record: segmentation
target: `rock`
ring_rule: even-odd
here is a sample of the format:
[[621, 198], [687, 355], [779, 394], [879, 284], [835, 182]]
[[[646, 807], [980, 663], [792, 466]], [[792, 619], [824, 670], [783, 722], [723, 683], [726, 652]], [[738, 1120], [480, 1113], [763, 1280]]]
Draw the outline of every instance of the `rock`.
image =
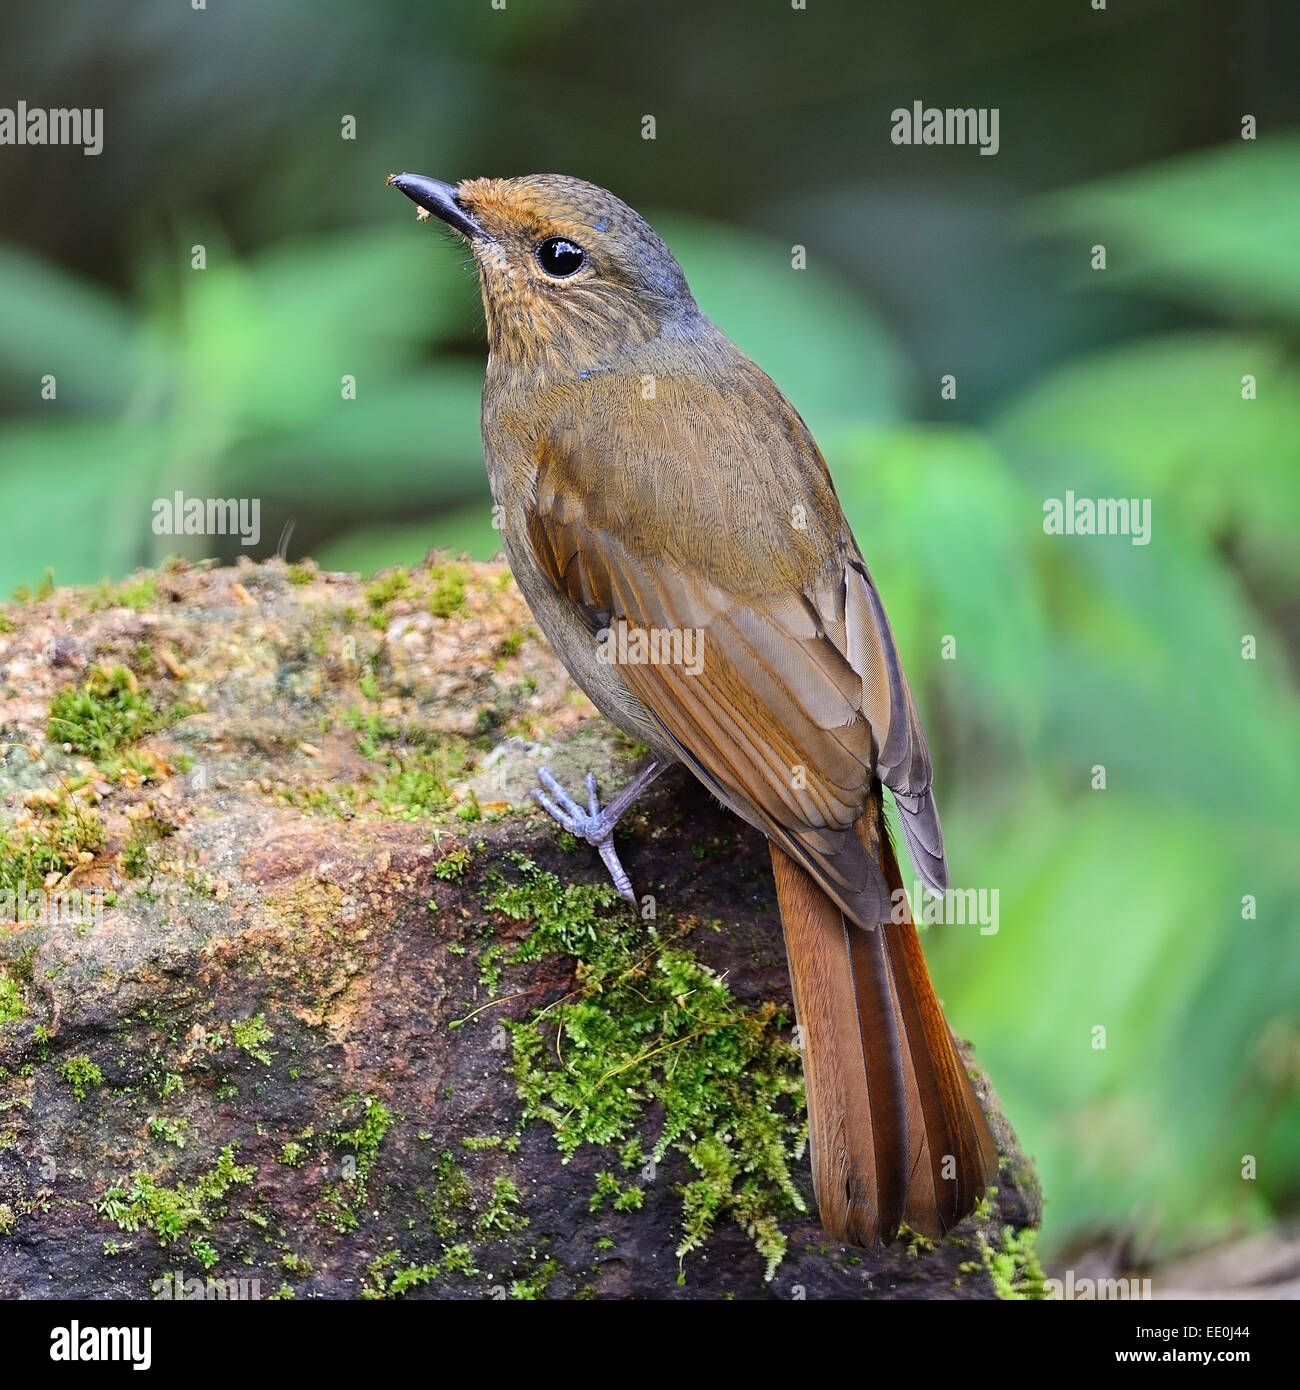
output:
[[829, 1245], [812, 1214], [785, 962], [765, 845], [680, 771], [663, 777], [624, 824], [619, 847], [644, 906], [639, 917], [614, 898], [595, 853], [570, 843], [526, 798], [543, 760], [575, 791], [590, 767], [606, 790], [622, 783], [640, 751], [601, 721], [552, 657], [503, 567], [434, 559], [367, 583], [277, 561], [228, 569], [174, 564], [115, 589], [57, 590], [0, 615], [0, 890], [12, 905], [0, 930], [0, 1297], [982, 1298], [1036, 1294], [1037, 1184], [982, 1075], [968, 1057], [1004, 1155], [998, 1190], [978, 1215], [933, 1248], [919, 1237], [874, 1254]]

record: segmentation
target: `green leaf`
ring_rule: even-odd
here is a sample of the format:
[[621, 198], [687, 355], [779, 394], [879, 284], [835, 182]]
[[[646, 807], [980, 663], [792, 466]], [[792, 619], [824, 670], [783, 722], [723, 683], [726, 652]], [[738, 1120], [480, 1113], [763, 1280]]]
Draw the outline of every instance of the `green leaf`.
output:
[[58, 421], [40, 425], [14, 425], [0, 433], [0, 488], [6, 521], [4, 543], [0, 547], [0, 597], [6, 598], [17, 584], [35, 585], [47, 566], [54, 568], [58, 583], [75, 584], [119, 577], [146, 559], [151, 538], [151, 504], [166, 445], [165, 431], [148, 423], [117, 425]]
[[[1118, 347], [1069, 364], [1029, 388], [993, 419], [992, 431], [1023, 476], [1040, 484], [1042, 497], [1061, 496], [1071, 486], [1080, 497], [1084, 467], [1105, 473], [1110, 494], [1153, 498], [1157, 524], [1170, 517], [1211, 543], [1233, 540], [1282, 596], [1300, 576], [1300, 554], [1294, 539], [1300, 528], [1300, 369], [1285, 346], [1265, 338], [1211, 332], [1154, 338]], [[1256, 400], [1242, 399], [1242, 376], [1255, 377]]]
[[[1033, 570], [1033, 549], [1038, 537], [1026, 522], [1033, 504], [998, 452], [978, 433], [959, 428], [916, 428], [828, 436], [826, 454], [846, 512], [886, 606], [914, 692], [924, 708], [923, 692], [929, 688], [950, 709], [972, 715], [971, 702], [999, 727], [1007, 743], [1033, 746], [1042, 722], [1047, 643], [1040, 593]], [[944, 640], [951, 639], [952, 658], [943, 657]]]
[[[109, 293], [43, 259], [15, 247], [0, 245], [0, 372], [12, 382], [19, 399], [30, 400], [33, 410], [97, 409], [122, 406], [128, 398], [142, 361], [137, 326], [131, 312]], [[57, 404], [41, 402], [41, 378], [48, 373], [56, 376]]]
[[1099, 242], [1107, 247], [1107, 269], [1080, 273], [1092, 287], [1134, 286], [1236, 317], [1253, 310], [1300, 320], [1300, 136], [1288, 135], [1255, 141], [1240, 141], [1098, 182], [1043, 200], [1037, 220], [1038, 226], [1076, 236], [1086, 249]]
[[381, 377], [370, 389], [358, 389], [356, 400], [342, 400], [337, 393], [317, 405], [316, 417], [282, 440], [262, 441], [239, 452], [226, 464], [225, 487], [283, 499], [292, 509], [295, 499], [306, 496], [317, 510], [336, 510], [351, 518], [379, 517], [428, 509], [437, 503], [458, 502], [486, 488], [479, 420], [482, 368], [448, 360], [434, 370], [395, 381]]
[[186, 274], [172, 331], [185, 372], [186, 391], [179, 409], [198, 418], [219, 421], [231, 440], [260, 433], [297, 430], [320, 421], [342, 402], [343, 377], [354, 378], [357, 402], [387, 386], [397, 371], [415, 362], [428, 344], [456, 331], [470, 331], [477, 318], [476, 302], [453, 264], [440, 276], [430, 264], [430, 244], [404, 227], [382, 232], [360, 232], [279, 246], [248, 261], [234, 260], [215, 238], [209, 238], [208, 269]]

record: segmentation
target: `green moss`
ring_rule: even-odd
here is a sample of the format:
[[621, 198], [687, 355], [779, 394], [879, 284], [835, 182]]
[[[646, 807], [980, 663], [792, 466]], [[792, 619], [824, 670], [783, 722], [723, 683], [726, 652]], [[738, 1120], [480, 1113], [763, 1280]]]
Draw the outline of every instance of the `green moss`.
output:
[[213, 1215], [224, 1214], [222, 1200], [233, 1186], [251, 1184], [254, 1167], [236, 1165], [234, 1145], [227, 1145], [221, 1152], [214, 1166], [191, 1185], [180, 1184], [170, 1187], [159, 1184], [153, 1176], [140, 1172], [107, 1190], [95, 1204], [95, 1210], [131, 1233], [144, 1227], [152, 1231], [162, 1245], [167, 1245], [195, 1227], [209, 1229]]
[[434, 866], [434, 876], [443, 881], [459, 881], [464, 878], [473, 859], [472, 851], [463, 848], [451, 851], [442, 857]]
[[58, 1073], [65, 1083], [70, 1086], [78, 1103], [84, 1101], [90, 1090], [103, 1085], [103, 1075], [99, 1067], [83, 1054], [66, 1058], [58, 1064]]
[[899, 1240], [903, 1248], [909, 1256], [916, 1257], [932, 1252], [936, 1247], [935, 1241], [903, 1224], [899, 1230]]
[[287, 790], [281, 795], [292, 804], [306, 810], [322, 810], [349, 818], [364, 811], [414, 821], [441, 812], [450, 804], [450, 782], [464, 769], [472, 748], [464, 738], [443, 737], [424, 746], [419, 729], [404, 730], [383, 721], [377, 713], [365, 714], [354, 706], [346, 716], [348, 724], [358, 733], [357, 746], [366, 758], [380, 764], [383, 769], [361, 783], [340, 785], [336, 783]]
[[301, 1166], [308, 1152], [305, 1146], [294, 1141], [287, 1141], [282, 1147], [277, 1161], [287, 1166], [296, 1167]]
[[127, 844], [122, 845], [122, 871], [129, 878], [144, 878], [149, 871], [152, 860], [149, 850], [149, 842], [138, 835], [133, 827], [127, 838]]
[[24, 826], [0, 829], [0, 893], [9, 892], [16, 896], [24, 889], [35, 893], [51, 873], [61, 877], [79, 864], [82, 852], [95, 853], [104, 846], [105, 837], [102, 823], [97, 812], [85, 806], [75, 794], [81, 785], [77, 779], [71, 779], [60, 789], [54, 806], [34, 807], [32, 817]]
[[477, 1275], [481, 1272], [474, 1266], [472, 1250], [468, 1244], [460, 1243], [444, 1249], [441, 1263], [447, 1272], [460, 1273], [468, 1279]]
[[335, 1149], [351, 1152], [345, 1155], [343, 1180], [326, 1188], [321, 1215], [323, 1219], [340, 1231], [354, 1230], [358, 1224], [356, 1209], [364, 1205], [368, 1196], [370, 1176], [380, 1147], [394, 1121], [392, 1113], [382, 1102], [372, 1096], [354, 1097], [343, 1102], [343, 1108], [358, 1122], [349, 1129], [334, 1128], [328, 1136]]
[[608, 1199], [614, 1210], [625, 1212], [640, 1209], [644, 1201], [644, 1190], [634, 1185], [624, 1186], [611, 1172], [602, 1172], [597, 1175], [596, 1185], [589, 1202], [589, 1210], [594, 1213], [600, 1211]]
[[508, 957], [511, 964], [535, 961], [554, 955], [569, 955], [606, 974], [627, 963], [624, 936], [604, 910], [621, 902], [611, 883], [592, 885], [562, 882], [555, 876], [546, 872], [517, 851], [509, 856], [522, 875], [513, 883], [506, 882], [498, 872], [491, 875], [485, 906], [514, 920], [532, 923], [532, 930]]
[[87, 611], [95, 611], [116, 607], [128, 607], [140, 612], [153, 605], [157, 599], [156, 579], [153, 574], [143, 573], [137, 577], [115, 586], [105, 581], [84, 591], [83, 600]]
[[2, 612], [0, 612], [0, 634], [5, 634], [12, 633], [16, 630], [15, 623]]
[[[405, 747], [383, 753], [372, 740], [367, 756], [383, 762], [386, 770], [369, 792], [370, 803], [380, 812], [407, 820], [413, 820], [444, 809], [450, 802], [450, 781], [464, 769], [471, 749], [463, 739], [447, 738], [428, 746], [410, 746], [417, 734], [407, 736]], [[401, 731], [393, 730], [386, 741], [396, 742], [403, 737]], [[362, 751], [366, 753], [366, 741], [362, 740]]]
[[731, 1218], [755, 1241], [770, 1279], [785, 1252], [780, 1217], [805, 1207], [790, 1174], [790, 1163], [805, 1139], [800, 1056], [782, 1034], [787, 1021], [772, 1003], [749, 1009], [735, 1002], [724, 982], [695, 958], [686, 945], [690, 925], [647, 926], [620, 909], [614, 916], [605, 911], [619, 901], [611, 886], [567, 885], [516, 854], [522, 877], [516, 883], [494, 882], [487, 906], [534, 928], [508, 959], [521, 962], [559, 954], [576, 957], [579, 988], [529, 1021], [513, 1025], [513, 1071], [526, 1118], [550, 1124], [562, 1152], [569, 1156], [583, 1146], [617, 1147], [623, 1166], [662, 1162], [669, 1153], [679, 1153], [698, 1176], [682, 1186], [681, 1258], [704, 1244], [720, 1219]]
[[152, 574], [143, 574], [137, 579], [127, 581], [118, 587], [114, 597], [117, 603], [140, 611], [154, 604], [157, 598], [156, 580]]
[[263, 1045], [273, 1040], [274, 1034], [266, 1024], [262, 1013], [246, 1020], [231, 1020], [231, 1031], [236, 1045], [255, 1059], [265, 1065], [271, 1065], [273, 1055]]
[[428, 1205], [430, 1219], [436, 1232], [446, 1240], [456, 1233], [470, 1204], [472, 1193], [467, 1177], [450, 1150], [445, 1150], [440, 1156], [435, 1172], [436, 1187]]
[[149, 1118], [148, 1128], [151, 1135], [179, 1148], [184, 1148], [187, 1142], [185, 1132], [189, 1124], [188, 1118], [172, 1119], [155, 1115]]
[[525, 628], [513, 631], [505, 636], [498, 644], [496, 650], [496, 655], [501, 658], [509, 658], [515, 656], [522, 648], [529, 635], [529, 629]]
[[509, 1286], [508, 1297], [513, 1300], [526, 1301], [541, 1300], [555, 1275], [560, 1272], [560, 1266], [557, 1260], [548, 1259], [537, 1267], [530, 1276], [516, 1280]]
[[7, 1203], [0, 1203], [0, 1236], [8, 1236], [12, 1231], [16, 1223], [16, 1218], [12, 1207]]
[[353, 819], [363, 807], [365, 793], [361, 788], [350, 784], [325, 784], [314, 786], [287, 788], [281, 790], [280, 795], [284, 801], [304, 811], [328, 813], [342, 819]]
[[481, 951], [478, 961], [479, 971], [479, 984], [490, 997], [495, 997], [499, 988], [502, 971], [501, 958], [506, 948], [498, 944], [488, 946]]
[[377, 1153], [393, 1122], [392, 1113], [382, 1102], [373, 1097], [361, 1098], [362, 1111], [360, 1122], [350, 1130], [334, 1132], [332, 1136], [336, 1146], [354, 1149], [359, 1162], [369, 1167]]
[[359, 1295], [362, 1300], [387, 1300], [401, 1297], [411, 1289], [431, 1282], [442, 1272], [435, 1261], [416, 1266], [409, 1264], [399, 1269], [392, 1269], [402, 1258], [401, 1250], [392, 1250], [369, 1263], [368, 1270], [368, 1279], [364, 1282]]
[[427, 608], [434, 617], [447, 618], [464, 611], [466, 606], [466, 587], [468, 572], [463, 565], [452, 562], [431, 569], [429, 573], [430, 587]]
[[1037, 1231], [1031, 1228], [1017, 1232], [1008, 1224], [1002, 1228], [1000, 1245], [995, 1247], [982, 1229], [979, 1235], [984, 1265], [1000, 1299], [1020, 1301], [1027, 1300], [1043, 1300], [1049, 1297], [1043, 1272], [1036, 1251]]
[[516, 1184], [507, 1176], [499, 1176], [494, 1179], [491, 1195], [486, 1206], [476, 1219], [474, 1230], [481, 1237], [499, 1233], [504, 1234], [522, 1229], [530, 1223], [528, 1217], [518, 1210], [521, 1205], [521, 1200]]
[[172, 827], [163, 823], [150, 815], [133, 821], [122, 851], [122, 870], [128, 877], [135, 878], [151, 876], [153, 861], [153, 846], [172, 832]]
[[210, 1242], [203, 1238], [191, 1239], [190, 1246], [191, 1251], [205, 1270], [211, 1269], [218, 1262], [219, 1256], [217, 1250]]
[[417, 1265], [409, 1264], [398, 1268], [403, 1257], [400, 1250], [390, 1251], [370, 1262], [360, 1295], [363, 1300], [389, 1300], [401, 1297], [412, 1289], [428, 1284], [451, 1273], [472, 1277], [480, 1273], [474, 1266], [469, 1246], [461, 1244], [444, 1249], [441, 1259]]
[[48, 737], [55, 742], [69, 744], [73, 750], [98, 760], [115, 753], [125, 745], [162, 726], [164, 720], [145, 693], [141, 691], [135, 675], [125, 666], [95, 668], [80, 687], [61, 691], [51, 702], [47, 727]]
[[411, 587], [411, 577], [405, 569], [398, 568], [376, 576], [363, 590], [364, 596], [372, 610], [379, 610], [394, 599], [408, 592]]
[[402, 819], [414, 819], [441, 809], [448, 805], [449, 787], [442, 769], [420, 761], [403, 764], [394, 759], [393, 770], [379, 782], [375, 790], [375, 797], [381, 809]]
[[306, 585], [311, 583], [316, 576], [318, 570], [313, 562], [289, 564], [287, 568], [287, 578], [292, 585]]
[[25, 1016], [27, 1009], [19, 983], [10, 977], [7, 972], [0, 970], [0, 1025], [14, 1022]]
[[22, 604], [49, 597], [54, 591], [55, 586], [53, 568], [47, 566], [34, 592], [25, 584], [17, 586], [13, 592], [13, 598], [15, 602]]

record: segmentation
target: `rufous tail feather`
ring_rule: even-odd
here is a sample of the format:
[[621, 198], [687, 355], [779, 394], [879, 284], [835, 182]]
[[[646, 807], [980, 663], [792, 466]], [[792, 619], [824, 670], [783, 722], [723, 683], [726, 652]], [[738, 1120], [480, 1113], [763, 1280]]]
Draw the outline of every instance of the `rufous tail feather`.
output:
[[935, 1239], [969, 1214], [996, 1175], [998, 1160], [993, 1138], [931, 983], [916, 929], [911, 920], [894, 851], [881, 827], [879, 801], [874, 798], [858, 830], [877, 857], [902, 919], [868, 926], [851, 921], [803, 868], [773, 844], [770, 848], [784, 928], [805, 1072], [813, 1179], [823, 1226], [834, 1239], [862, 1247], [893, 1240], [901, 1223]]

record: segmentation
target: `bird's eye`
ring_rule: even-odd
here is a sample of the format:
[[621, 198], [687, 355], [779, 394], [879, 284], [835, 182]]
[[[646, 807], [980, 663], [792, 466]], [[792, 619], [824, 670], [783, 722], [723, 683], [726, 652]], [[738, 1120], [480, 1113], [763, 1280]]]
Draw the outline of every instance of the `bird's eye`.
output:
[[558, 237], [546, 238], [537, 248], [536, 256], [541, 268], [550, 276], [556, 278], [566, 278], [576, 273], [586, 261], [586, 254], [582, 248], [566, 238]]

